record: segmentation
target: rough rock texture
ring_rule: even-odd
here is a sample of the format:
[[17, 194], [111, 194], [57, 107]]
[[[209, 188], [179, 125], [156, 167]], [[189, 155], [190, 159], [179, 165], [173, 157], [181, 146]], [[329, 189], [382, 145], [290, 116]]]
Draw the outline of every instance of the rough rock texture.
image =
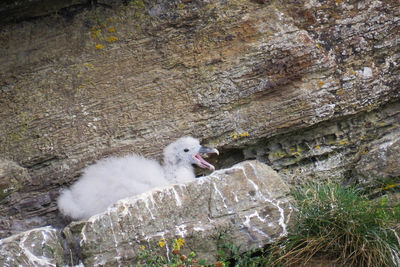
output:
[[400, 149], [400, 133], [395, 133], [384, 136], [370, 144], [372, 150], [365, 149], [363, 154], [355, 167], [356, 173], [365, 179], [365, 182], [373, 183], [376, 178], [386, 179], [391, 178], [396, 178], [400, 177], [400, 165], [399, 161]]
[[169, 243], [162, 249], [158, 248], [162, 254], [172, 250], [173, 239], [181, 237], [185, 239], [184, 253], [189, 254], [191, 250], [196, 252], [200, 259], [205, 258], [211, 260], [215, 260], [218, 242], [222, 242], [221, 235], [225, 235], [224, 242], [232, 242], [237, 245], [242, 245], [244, 249], [261, 246], [287, 234], [286, 228], [291, 217], [292, 209], [288, 200], [289, 189], [276, 172], [266, 165], [255, 161], [248, 161], [226, 169], [212, 173], [212, 175], [200, 178], [196, 181], [149, 192], [135, 197], [122, 200], [102, 214], [92, 217], [83, 227], [81, 234], [81, 244], [83, 263], [88, 266], [104, 265], [109, 266], [135, 264], [137, 253], [142, 250], [142, 245], [149, 247], [154, 244], [157, 248], [158, 241], [163, 238]]
[[0, 265], [9, 267], [18, 266], [39, 266], [37, 267], [61, 266], [65, 265], [63, 248], [61, 243], [62, 239], [60, 236], [60, 232], [51, 227], [44, 227], [32, 230], [0, 240]]
[[[181, 252], [188, 254], [194, 250], [200, 259], [207, 259], [211, 262], [215, 261], [218, 242], [231, 242], [245, 250], [267, 244], [287, 234], [287, 226], [293, 219], [288, 187], [280, 176], [270, 167], [257, 161], [247, 161], [226, 169], [217, 171], [210, 175], [185, 184], [175, 185], [153, 190], [137, 196], [121, 200], [101, 214], [94, 216], [87, 221], [72, 223], [63, 230], [63, 239], [60, 232], [50, 227], [36, 229], [7, 238], [0, 241], [0, 266], [56, 266], [67, 264], [72, 265], [82, 262], [87, 266], [135, 266], [138, 254], [144, 245], [148, 248], [154, 247], [161, 254], [172, 252], [173, 239], [184, 238], [185, 242]], [[168, 242], [162, 249], [157, 245], [162, 237]]]
[[[300, 182], [306, 179], [347, 179], [357, 177], [362, 171], [352, 172], [364, 152], [376, 150], [380, 139], [400, 133], [400, 68], [399, 58], [400, 2], [391, 0], [347, 0], [249, 1], [144, 0], [126, 1], [103, 0], [101, 5], [86, 6], [80, 1], [72, 1], [57, 12], [57, 4], [49, 4], [46, 11], [36, 9], [30, 18], [23, 11], [14, 13], [18, 7], [0, 4], [14, 10], [0, 28], [0, 155], [26, 169], [30, 178], [15, 191], [1, 199], [0, 217], [2, 218], [0, 236], [7, 236], [15, 230], [57, 223], [56, 200], [60, 188], [69, 185], [77, 179], [83, 167], [101, 157], [135, 151], [148, 156], [157, 156], [164, 146], [177, 137], [192, 134], [210, 144], [217, 145], [222, 153], [215, 165], [224, 167], [243, 160], [256, 158], [267, 163], [282, 174], [289, 183]], [[391, 166], [394, 161], [381, 164]]]

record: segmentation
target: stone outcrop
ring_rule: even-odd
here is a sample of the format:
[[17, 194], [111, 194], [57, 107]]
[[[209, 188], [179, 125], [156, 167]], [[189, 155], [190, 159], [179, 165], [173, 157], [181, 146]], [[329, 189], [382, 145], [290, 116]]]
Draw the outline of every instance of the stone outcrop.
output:
[[39, 266], [37, 267], [61, 266], [65, 265], [64, 254], [60, 232], [51, 227], [44, 227], [35, 229], [25, 232], [0, 240], [0, 262], [1, 266], [7, 266], [11, 267], [16, 266]]
[[[173, 239], [183, 238], [185, 242], [181, 252], [188, 254], [194, 250], [200, 259], [207, 259], [211, 262], [215, 261], [218, 243], [231, 243], [240, 246], [242, 250], [263, 246], [287, 234], [287, 227], [293, 218], [288, 187], [279, 175], [270, 167], [257, 161], [247, 161], [226, 169], [217, 171], [210, 175], [189, 183], [165, 187], [119, 201], [103, 213], [92, 217], [87, 221], [73, 223], [63, 230], [64, 241], [60, 232], [49, 227], [37, 229], [4, 239], [0, 244], [1, 257], [0, 262], [1, 266], [56, 266], [64, 263], [75, 264], [82, 261], [85, 266], [127, 266], [136, 264], [138, 255], [143, 245], [150, 249], [154, 245], [154, 250], [164, 255], [171, 252]], [[162, 249], [158, 243], [163, 237], [167, 243]], [[61, 244], [64, 244], [65, 253]]]
[[[72, 1], [68, 7], [64, 1], [40, 1], [52, 5], [43, 10], [36, 10], [27, 21], [26, 9], [17, 14], [15, 6], [5, 6], [13, 11], [0, 28], [0, 153], [2, 158], [14, 162], [27, 171], [27, 178], [1, 199], [0, 220], [0, 236], [7, 236], [11, 233], [49, 224], [58, 224], [56, 201], [60, 188], [68, 186], [78, 178], [83, 167], [105, 156], [135, 152], [154, 157], [172, 140], [183, 135], [193, 135], [218, 148], [222, 153], [213, 163], [220, 169], [246, 159], [256, 159], [268, 163], [290, 183], [316, 179], [346, 179], [357, 177], [355, 166], [365, 151], [376, 151], [379, 139], [385, 136], [397, 136], [400, 131], [400, 89], [399, 2], [390, 0], [341, 1], [321, 0], [249, 1], [142, 0], [126, 1], [92, 1], [93, 6], [85, 6], [83, 1]], [[10, 189], [15, 181], [7, 178], [10, 184], [2, 187]]]
[[400, 148], [400, 137], [399, 133], [393, 133], [384, 136], [370, 144], [370, 147], [365, 147], [360, 159], [357, 163], [355, 167], [355, 173], [361, 178], [360, 180], [367, 183], [374, 183], [374, 180], [395, 179], [400, 177], [400, 166], [399, 162]]

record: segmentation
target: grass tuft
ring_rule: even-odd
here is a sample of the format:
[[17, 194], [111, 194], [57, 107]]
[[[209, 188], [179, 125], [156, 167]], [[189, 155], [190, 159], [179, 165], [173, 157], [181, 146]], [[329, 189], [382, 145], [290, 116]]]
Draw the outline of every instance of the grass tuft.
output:
[[304, 265], [316, 258], [328, 259], [333, 263], [343, 266], [400, 266], [400, 247], [399, 230], [400, 214], [399, 209], [386, 206], [385, 200], [378, 203], [372, 201], [361, 195], [354, 189], [328, 183], [308, 185], [293, 191], [293, 195], [297, 202], [298, 211], [296, 224], [292, 228], [287, 238], [275, 244], [268, 250], [270, 261], [277, 266]]

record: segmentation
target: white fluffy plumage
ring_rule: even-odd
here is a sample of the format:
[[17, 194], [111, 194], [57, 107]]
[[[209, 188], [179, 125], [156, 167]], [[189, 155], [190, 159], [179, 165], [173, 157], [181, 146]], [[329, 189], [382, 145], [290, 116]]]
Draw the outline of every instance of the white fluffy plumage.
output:
[[203, 159], [199, 154], [212, 153], [219, 153], [216, 149], [201, 146], [198, 140], [191, 137], [183, 137], [167, 146], [164, 150], [164, 165], [160, 165], [157, 161], [139, 156], [134, 154], [123, 157], [112, 157], [103, 159], [94, 164], [84, 169], [82, 177], [68, 189], [63, 190], [58, 200], [58, 206], [61, 213], [74, 219], [86, 219], [98, 213], [103, 212], [106, 208], [120, 199], [139, 194], [157, 187], [173, 184], [186, 182], [195, 179], [192, 163], [204, 168], [208, 168], [214, 171], [214, 167]]

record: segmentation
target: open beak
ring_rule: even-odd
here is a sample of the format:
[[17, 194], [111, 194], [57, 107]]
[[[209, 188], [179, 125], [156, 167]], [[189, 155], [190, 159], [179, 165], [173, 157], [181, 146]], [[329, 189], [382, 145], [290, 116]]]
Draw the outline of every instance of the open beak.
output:
[[202, 168], [207, 168], [214, 172], [215, 168], [214, 166], [203, 159], [200, 154], [210, 154], [214, 153], [218, 155], [219, 155], [219, 151], [216, 149], [203, 146], [199, 149], [199, 153], [197, 153], [194, 157], [195, 164]]

